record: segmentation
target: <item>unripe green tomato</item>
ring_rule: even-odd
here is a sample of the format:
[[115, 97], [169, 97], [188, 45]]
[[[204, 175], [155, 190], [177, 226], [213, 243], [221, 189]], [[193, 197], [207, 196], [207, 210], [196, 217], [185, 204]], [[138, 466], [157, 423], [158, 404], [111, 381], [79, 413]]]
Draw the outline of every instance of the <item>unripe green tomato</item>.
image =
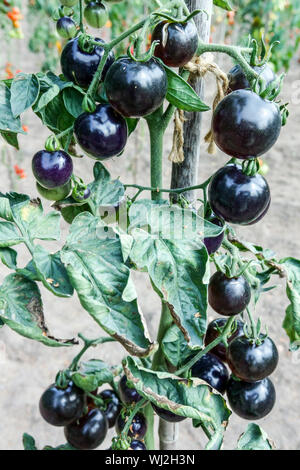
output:
[[52, 189], [47, 189], [43, 187], [37, 182], [36, 185], [37, 190], [41, 196], [48, 200], [53, 201], [57, 201], [61, 200], [65, 198], [70, 194], [72, 186], [71, 181], [69, 181], [69, 182], [62, 186], [57, 187]]
[[60, 0], [60, 3], [64, 6], [68, 7], [72, 7], [76, 5], [78, 2], [78, 0]]
[[109, 16], [106, 7], [101, 3], [99, 3], [95, 1], [90, 1], [85, 8], [84, 13], [85, 20], [86, 20], [89, 26], [99, 29], [105, 25], [109, 18]]
[[60, 18], [57, 23], [57, 31], [60, 36], [66, 39], [70, 39], [74, 38], [77, 32], [76, 24], [75, 23], [72, 19], [67, 16]]

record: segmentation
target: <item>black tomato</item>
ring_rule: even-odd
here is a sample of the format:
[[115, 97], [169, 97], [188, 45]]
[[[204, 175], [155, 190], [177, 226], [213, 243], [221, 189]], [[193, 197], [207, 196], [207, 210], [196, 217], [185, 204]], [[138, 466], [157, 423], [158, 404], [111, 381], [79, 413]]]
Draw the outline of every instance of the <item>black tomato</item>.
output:
[[163, 67], [156, 59], [152, 58], [146, 62], [137, 62], [130, 58], [120, 58], [110, 68], [106, 76], [105, 83], [105, 88], [107, 97], [111, 105], [122, 115], [128, 117], [141, 117], [152, 113], [161, 106], [166, 95], [168, 85], [166, 72]]
[[128, 130], [126, 120], [119, 114], [108, 104], [100, 104], [97, 107], [95, 112], [91, 113], [86, 112], [82, 114], [75, 120], [74, 131], [77, 141], [81, 148], [92, 158], [99, 160], [104, 160], [120, 154], [123, 150], [126, 144], [128, 135]]
[[185, 417], [178, 415], [168, 410], [166, 410], [155, 405], [156, 404], [151, 403], [152, 407], [158, 416], [166, 421], [176, 423], [176, 422], [180, 422], [186, 419]]
[[225, 393], [229, 376], [228, 371], [225, 365], [215, 356], [213, 354], [207, 353], [198, 361], [194, 364], [191, 370], [192, 376], [203, 380], [209, 384], [213, 388], [223, 394]]
[[145, 445], [142, 441], [138, 440], [132, 440], [130, 446], [131, 447], [127, 450], [147, 450]]
[[208, 300], [211, 307], [218, 313], [225, 316], [232, 316], [243, 312], [249, 303], [251, 298], [251, 288], [247, 280], [243, 276], [228, 278], [223, 272], [218, 271], [211, 276], [208, 287]]
[[121, 404], [118, 396], [113, 390], [109, 389], [105, 390], [104, 390], [100, 393], [100, 397], [104, 400], [106, 405], [106, 409], [104, 411], [105, 415], [107, 419], [109, 428], [115, 426], [116, 422], [117, 419], [121, 410]]
[[124, 374], [120, 380], [118, 387], [119, 393], [121, 399], [124, 404], [129, 405], [135, 403], [136, 403], [142, 399], [142, 397], [134, 388], [130, 388], [127, 384], [127, 379], [125, 375]]
[[[147, 431], [147, 424], [146, 419], [142, 413], [137, 413], [134, 417], [129, 429], [128, 434], [129, 437], [133, 439], [137, 439], [138, 440], [143, 439]], [[116, 430], [118, 434], [122, 434], [121, 433], [125, 426], [126, 422], [126, 418], [124, 419], [121, 413], [118, 417], [116, 424]]]
[[[88, 88], [99, 65], [101, 59], [104, 53], [104, 49], [101, 46], [102, 39], [95, 38], [96, 41], [99, 41], [100, 45], [95, 47], [93, 51], [90, 53], [82, 51], [79, 46], [78, 37], [69, 41], [63, 49], [61, 57], [61, 66], [64, 76], [71, 81], [83, 88]], [[106, 62], [101, 79], [103, 81], [108, 70], [114, 61], [115, 60], [113, 52], [111, 52]]]
[[[223, 318], [218, 318], [209, 323], [206, 334], [205, 339], [205, 346], [207, 346], [220, 336], [219, 330], [222, 330], [225, 326], [227, 319]], [[223, 343], [219, 343], [218, 345], [213, 348], [210, 352], [216, 356], [225, 363], [227, 359], [227, 348]], [[237, 327], [233, 334], [227, 339], [228, 343], [232, 342], [236, 338], [244, 335], [244, 329], [243, 331], [244, 323], [238, 319], [237, 323]]]
[[255, 93], [249, 90], [236, 90], [225, 97], [218, 105], [214, 113], [212, 123], [213, 134], [215, 142], [220, 149], [225, 153], [233, 157], [245, 159], [256, 157], [266, 153], [275, 143], [279, 136], [281, 128], [281, 116], [279, 108], [277, 104], [263, 99]]
[[249, 382], [253, 382], [261, 380], [271, 375], [276, 368], [278, 363], [278, 351], [273, 341], [268, 337], [262, 340], [261, 344], [258, 345], [243, 335], [231, 342], [228, 348], [227, 355], [228, 364], [233, 374], [240, 379]]
[[265, 209], [259, 217], [253, 221], [246, 224], [244, 225], [253, 225], [255, 224], [264, 218], [265, 215], [267, 214], [271, 204], [271, 198], [270, 196], [269, 202], [266, 207]]
[[32, 170], [36, 179], [40, 185], [47, 189], [53, 189], [64, 185], [69, 182], [73, 171], [73, 167], [72, 158], [65, 152], [61, 150], [51, 152], [44, 150], [35, 153], [32, 162]]
[[[240, 89], [249, 89], [250, 85], [248, 79], [247, 79], [243, 70], [239, 64], [237, 64], [229, 71], [228, 75], [229, 83], [229, 87], [230, 91], [234, 91]], [[260, 76], [265, 81], [265, 85], [268, 86], [271, 82], [275, 80], [276, 76], [271, 68], [268, 64], [261, 66], [256, 66], [252, 67]]]
[[209, 201], [213, 211], [219, 216], [229, 223], [244, 225], [257, 222], [268, 209], [270, 202], [270, 189], [268, 183], [262, 175], [258, 174], [251, 176], [244, 174], [240, 165], [231, 164], [219, 169], [212, 178], [209, 186], [208, 195]]
[[174, 67], [182, 67], [193, 58], [197, 50], [198, 44], [198, 33], [194, 21], [189, 21], [186, 23], [170, 23], [166, 21], [161, 21], [155, 28], [152, 35], [152, 41], [159, 41], [159, 43], [155, 49], [155, 56], [161, 59], [167, 66]]
[[72, 18], [71, 18], [67, 16], [60, 18], [57, 23], [57, 31], [60, 36], [66, 39], [70, 39], [74, 37], [76, 35], [77, 31], [76, 25]]
[[54, 384], [49, 387], [42, 395], [40, 399], [39, 406], [41, 416], [50, 424], [54, 426], [65, 426], [69, 424], [80, 417], [83, 411], [85, 404], [84, 392], [71, 382], [66, 389], [60, 389]]
[[[215, 237], [208, 237], [203, 240], [209, 255], [216, 252], [220, 247], [223, 241], [224, 237], [224, 232], [221, 233], [221, 234]], [[213, 214], [209, 217], [205, 219], [211, 222], [211, 223], [220, 227], [224, 227], [224, 221], [222, 220], [218, 217]]]
[[47, 189], [42, 186], [38, 183], [36, 183], [36, 186], [37, 190], [41, 196], [48, 200], [53, 201], [59, 201], [65, 198], [70, 194], [72, 186], [70, 180], [69, 182], [62, 186], [57, 187], [52, 189]]
[[105, 439], [108, 429], [108, 424], [104, 413], [99, 409], [93, 409], [80, 419], [71, 423], [64, 429], [66, 438], [69, 444], [80, 450], [89, 450], [96, 449]]
[[242, 381], [238, 381], [230, 378], [227, 389], [227, 395], [231, 408], [236, 414], [242, 418], [250, 420], [255, 420], [260, 419], [267, 415], [272, 409], [275, 403], [276, 398], [276, 394], [274, 386], [270, 379], [266, 378], [260, 381], [250, 383]]
[[101, 28], [105, 25], [109, 18], [108, 12], [105, 6], [97, 1], [90, 1], [87, 5], [84, 10], [84, 15], [85, 19], [90, 26], [94, 28], [100, 29]]

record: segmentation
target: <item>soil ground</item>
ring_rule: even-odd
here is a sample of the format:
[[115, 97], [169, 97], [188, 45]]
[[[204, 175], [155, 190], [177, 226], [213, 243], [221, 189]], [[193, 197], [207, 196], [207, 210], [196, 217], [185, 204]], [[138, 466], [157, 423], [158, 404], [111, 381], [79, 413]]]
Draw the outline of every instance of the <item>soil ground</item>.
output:
[[[63, 431], [47, 425], [39, 416], [38, 403], [41, 393], [53, 380], [58, 370], [67, 366], [71, 358], [75, 355], [76, 349], [51, 349], [21, 337], [4, 327], [0, 333], [0, 449], [21, 449], [22, 432], [27, 432], [36, 437], [39, 447], [64, 443]], [[299, 77], [299, 64], [295, 63], [286, 80], [283, 92], [283, 102], [290, 102], [290, 118], [275, 147], [270, 151], [265, 160], [271, 166], [267, 177], [272, 193], [272, 206], [263, 221], [249, 228], [237, 228], [240, 237], [274, 250], [279, 257], [292, 256], [300, 258], [300, 237], [299, 158], [300, 136], [299, 127], [300, 109], [296, 100], [297, 81]], [[274, 441], [279, 449], [300, 449], [299, 423], [300, 419], [300, 356], [288, 352], [288, 339], [281, 326], [287, 304], [283, 284], [279, 281], [278, 288], [266, 294], [258, 305], [257, 313], [268, 327], [270, 335], [277, 343], [280, 354], [280, 363], [272, 378], [277, 392], [277, 401], [273, 412], [259, 423]], [[1, 163], [1, 190], [5, 191], [14, 188], [18, 191], [37, 196], [30, 167], [32, 155], [43, 146], [47, 133], [33, 113], [27, 113], [23, 123], [29, 126], [29, 135], [20, 139], [22, 152], [16, 153]], [[68, 300], [57, 298], [42, 288], [45, 315], [50, 329], [56, 336], [67, 338], [82, 332], [89, 337], [95, 337], [102, 333], [80, 305], [76, 296]], [[142, 122], [136, 135], [131, 137], [125, 153], [121, 158], [109, 162], [108, 167], [114, 177], [120, 176], [123, 182], [149, 184], [149, 145], [145, 126]], [[145, 274], [136, 274], [135, 279], [140, 300], [152, 337], [156, 334], [160, 310], [159, 302], [152, 290]], [[179, 448], [184, 449], [202, 449], [205, 442], [202, 431], [193, 429], [189, 420], [181, 424]], [[203, 181], [214, 171], [225, 163], [226, 157], [220, 153], [210, 157], [202, 144], [198, 182]], [[233, 449], [239, 436], [249, 423], [233, 415], [225, 440], [225, 449]], [[20, 59], [19, 67], [26, 72], [37, 70], [39, 59], [27, 52], [26, 43], [17, 48]], [[120, 346], [108, 344], [101, 348], [101, 357], [113, 365], [123, 357], [124, 352]], [[86, 158], [75, 162], [75, 172], [85, 177], [92, 174], [92, 161]], [[164, 187], [170, 183], [170, 164], [167, 159], [171, 144], [171, 130], [165, 145]], [[17, 181], [11, 173], [12, 165], [16, 162], [25, 169], [28, 178]], [[215, 84], [210, 76], [207, 80], [207, 102], [211, 102]], [[25, 265], [29, 256], [20, 249], [19, 266]], [[0, 265], [1, 280], [8, 274], [7, 269]], [[204, 131], [208, 129], [210, 114], [204, 118]], [[62, 235], [65, 240], [68, 227], [62, 223]], [[222, 61], [225, 71], [230, 66]], [[46, 210], [49, 205], [44, 203]]]

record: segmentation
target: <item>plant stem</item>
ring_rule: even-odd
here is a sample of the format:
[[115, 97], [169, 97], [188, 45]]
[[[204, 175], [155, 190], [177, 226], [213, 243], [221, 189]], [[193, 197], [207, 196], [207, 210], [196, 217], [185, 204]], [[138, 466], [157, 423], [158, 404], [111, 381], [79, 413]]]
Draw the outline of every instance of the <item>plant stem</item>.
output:
[[160, 190], [162, 186], [162, 170], [163, 148], [163, 142], [164, 130], [161, 125], [161, 121], [163, 113], [163, 105], [159, 109], [146, 118], [149, 130], [150, 136], [151, 160], [151, 178], [152, 196], [152, 200], [159, 200], [161, 196], [160, 194]]
[[147, 450], [155, 450], [154, 429], [154, 414], [153, 409], [150, 403], [149, 403], [145, 406], [144, 413], [147, 423], [147, 432], [145, 438], [145, 443]]
[[180, 369], [175, 372], [178, 376], [182, 375], [185, 371], [189, 370], [199, 359], [206, 354], [221, 342], [226, 341], [227, 337], [231, 332], [231, 328], [234, 321], [235, 321], [235, 317], [233, 315], [227, 322], [224, 327], [220, 336], [210, 343], [207, 347], [202, 350], [196, 355]]
[[[209, 185], [211, 178], [211, 177], [204, 182], [198, 185], [182, 188], [175, 188], [171, 189], [161, 188], [159, 190], [160, 193], [166, 192], [164, 193], [170, 193], [181, 194], [185, 192], [200, 189], [204, 189]], [[157, 191], [157, 187], [151, 186], [152, 187], [143, 186], [135, 184], [124, 184], [125, 188], [133, 188], [138, 189], [138, 193], [135, 196], [135, 200], [139, 194], [144, 191], [150, 191], [156, 193]]]
[[80, 17], [80, 30], [83, 34], [84, 31], [83, 16], [83, 0], [79, 0]]
[[78, 365], [79, 362], [82, 357], [89, 348], [97, 345], [106, 343], [107, 342], [112, 342], [116, 341], [114, 338], [110, 337], [101, 337], [94, 340], [89, 340], [82, 335], [83, 334], [78, 334], [78, 337], [84, 341], [84, 345], [80, 352], [76, 355], [71, 364], [69, 368], [69, 370], [73, 371], [77, 369]]
[[126, 438], [133, 420], [138, 411], [144, 406], [147, 401], [146, 399], [142, 399], [137, 403], [136, 404], [130, 414], [122, 431], [122, 433]]

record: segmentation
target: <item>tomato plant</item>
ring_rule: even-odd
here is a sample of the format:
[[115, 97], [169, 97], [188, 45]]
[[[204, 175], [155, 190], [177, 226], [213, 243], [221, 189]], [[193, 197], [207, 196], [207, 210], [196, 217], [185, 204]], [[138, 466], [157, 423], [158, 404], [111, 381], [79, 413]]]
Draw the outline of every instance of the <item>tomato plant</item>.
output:
[[[286, 278], [289, 303], [283, 325], [295, 350], [299, 346], [300, 330], [300, 261], [293, 258], [277, 259], [270, 251], [239, 238], [234, 227], [261, 222], [269, 207], [271, 190], [265, 178], [258, 173], [260, 165], [257, 157], [274, 145], [287, 118], [287, 109], [277, 103], [282, 81], [280, 76], [268, 84], [253, 65], [264, 66], [265, 54], [257, 58], [257, 44], [253, 41], [246, 47], [201, 42], [199, 38], [195, 49], [194, 17], [201, 14], [204, 22], [208, 12], [190, 11], [183, 0], [169, 0], [150, 7], [148, 15], [114, 38], [106, 42], [87, 34], [84, 22], [84, 4], [82, 0], [63, 0], [56, 23], [67, 16], [76, 24], [76, 36], [69, 39], [62, 52], [60, 76], [51, 72], [21, 73], [0, 83], [0, 134], [14, 146], [18, 146], [18, 135], [24, 132], [21, 123], [22, 114], [30, 107], [50, 133], [43, 149], [40, 142], [31, 163], [40, 196], [53, 201], [53, 210], [45, 214], [40, 198], [14, 192], [0, 194], [0, 259], [12, 271], [0, 286], [0, 324], [49, 347], [74, 347], [80, 340], [82, 347], [68, 367], [58, 372], [53, 385], [46, 384], [40, 402], [41, 415], [50, 424], [64, 427], [66, 442], [60, 449], [95, 449], [104, 442], [109, 427], [115, 426], [116, 433], [111, 446], [113, 450], [154, 449], [154, 412], [164, 424], [174, 426], [185, 419], [191, 419], [195, 427], [201, 427], [208, 439], [206, 449], [220, 449], [232, 411], [247, 419], [255, 420], [267, 415], [275, 404], [275, 389], [270, 378], [277, 365], [278, 353], [260, 318], [253, 316], [261, 293], [269, 290], [268, 282], [275, 276]], [[163, 146], [165, 133], [176, 110], [198, 113], [210, 110], [189, 83], [191, 59], [193, 67], [204, 52], [226, 53], [240, 66], [251, 88], [229, 91], [215, 108], [212, 121], [212, 134], [216, 143], [227, 155], [224, 166], [204, 182], [191, 187], [164, 188], [162, 182]], [[40, 284], [56, 296], [67, 299], [76, 293], [83, 308], [103, 330], [106, 335], [89, 340], [82, 334], [71, 340], [56, 339], [49, 331], [44, 318]], [[142, 118], [146, 120], [150, 138], [150, 185], [126, 184], [112, 178], [102, 161], [117, 156], [112, 165], [124, 161], [123, 150]], [[151, 339], [138, 302], [131, 274], [134, 270], [145, 272], [161, 300], [162, 308], [157, 340]], [[121, 365], [108, 364], [99, 358], [86, 361], [82, 358], [89, 348], [116, 341], [124, 347], [125, 355]], [[260, 427], [252, 423], [238, 442], [237, 448], [261, 446], [270, 450], [270, 442]], [[73, 158], [77, 157], [76, 144], [87, 158], [96, 159], [93, 175], [82, 180], [74, 173]], [[44, 240], [60, 240], [60, 223], [62, 218], [70, 225], [68, 235], [57, 252], [49, 253], [40, 242]], [[171, 69], [167, 51], [174, 41], [182, 44], [185, 54], [173, 55], [180, 70]], [[27, 266], [20, 267], [16, 247], [23, 243], [31, 254]], [[184, 196], [188, 191], [202, 191], [201, 208], [192, 206]], [[207, 328], [207, 304], [223, 317]], [[131, 37], [126, 57], [113, 53]], [[34, 438], [24, 433], [24, 448], [36, 449]], [[216, 6], [231, 9], [225, 0], [215, 0]], [[108, 222], [106, 218], [108, 207], [116, 217]], [[158, 33], [149, 45], [149, 35], [157, 29]], [[146, 191], [151, 192], [151, 200], [141, 196]], [[177, 196], [176, 202], [169, 202], [167, 195]], [[109, 12], [111, 1], [104, 5]], [[88, 22], [92, 23], [89, 9]]]

